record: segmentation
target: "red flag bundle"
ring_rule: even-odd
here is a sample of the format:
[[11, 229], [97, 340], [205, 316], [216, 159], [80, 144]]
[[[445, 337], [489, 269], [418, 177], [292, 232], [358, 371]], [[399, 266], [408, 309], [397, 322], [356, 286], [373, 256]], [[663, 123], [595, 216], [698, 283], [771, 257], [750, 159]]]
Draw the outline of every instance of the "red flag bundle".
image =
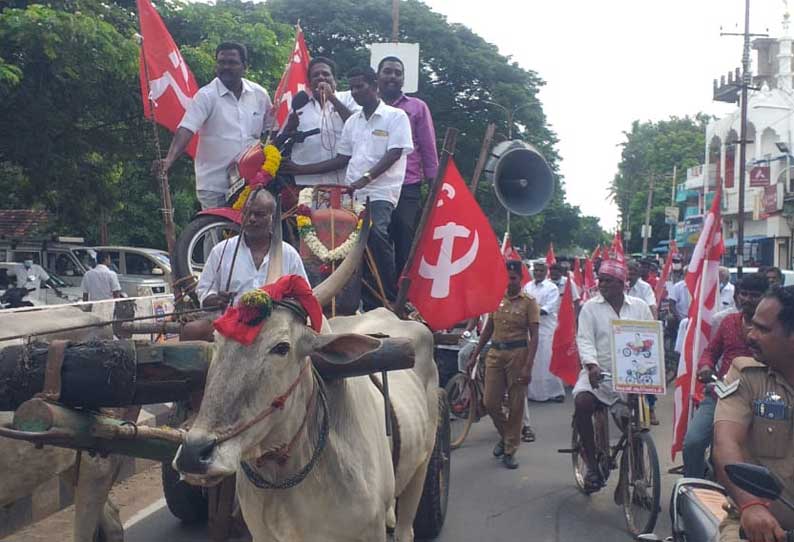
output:
[[585, 260], [584, 278], [583, 276], [584, 284], [582, 295], [582, 301], [586, 301], [588, 298], [596, 295], [596, 280], [594, 268], [594, 256]]
[[[512, 245], [508, 234], [506, 232], [502, 247], [502, 254], [506, 260], [512, 260], [521, 261], [521, 257]], [[522, 276], [521, 285], [524, 286], [531, 280], [527, 267], [522, 264]]]
[[696, 373], [697, 363], [707, 345], [711, 332], [712, 317], [716, 309], [719, 287], [719, 279], [718, 272], [720, 259], [724, 252], [724, 247], [721, 230], [720, 201], [722, 194], [718, 191], [708, 214], [688, 267], [685, 280], [692, 299], [689, 311], [689, 323], [684, 343], [684, 350], [679, 366], [675, 382], [674, 405], [674, 437], [671, 453], [674, 460], [676, 452], [681, 451], [689, 420], [691, 416], [696, 388]]
[[594, 260], [602, 258], [601, 251], [601, 245], [599, 244], [594, 251], [591, 256], [591, 260], [595, 261]]
[[443, 177], [444, 190], [439, 191], [438, 200], [444, 203], [434, 205], [420, 238], [415, 257], [406, 275], [411, 281], [407, 297], [433, 330], [448, 329], [458, 322], [497, 310], [504, 295], [507, 284], [507, 273], [499, 243], [486, 217], [480, 208], [452, 160], [450, 160]]
[[[140, 32], [143, 38], [140, 54], [140, 84], [145, 118], [153, 118], [158, 123], [171, 131], [175, 132], [192, 98], [199, 89], [194, 77], [184, 60], [161, 18], [149, 0], [137, 0], [137, 6], [140, 22]], [[198, 137], [194, 136], [186, 150], [191, 157], [195, 156]]]
[[613, 240], [612, 244], [608, 252], [610, 258], [617, 260], [621, 264], [625, 267], [626, 263], [622, 239], [620, 232], [616, 230]]
[[576, 383], [581, 367], [576, 341], [576, 318], [573, 301], [572, 287], [570, 278], [566, 283], [558, 314], [558, 324], [553, 336], [552, 349], [552, 356], [549, 369], [551, 373], [557, 376], [565, 383], [572, 386]]
[[674, 240], [670, 242], [668, 252], [662, 271], [662, 273], [655, 287], [655, 294], [656, 298], [660, 303], [667, 295], [667, 291], [666, 284], [669, 277], [672, 265], [672, 259], [675, 254], [677, 254], [677, 246]]
[[301, 27], [297, 25], [295, 44], [288, 63], [276, 91], [273, 102], [277, 127], [283, 126], [288, 116], [292, 99], [296, 94], [309, 88], [308, 69], [310, 58], [305, 42]]
[[556, 263], [556, 257], [554, 253], [553, 244], [554, 243], [550, 243], [547, 251], [546, 258], [546, 262], [547, 268]]
[[580, 267], [580, 261], [577, 256], [573, 261], [572, 271], [573, 279], [580, 292], [582, 292], [584, 284], [584, 279], [582, 271]]

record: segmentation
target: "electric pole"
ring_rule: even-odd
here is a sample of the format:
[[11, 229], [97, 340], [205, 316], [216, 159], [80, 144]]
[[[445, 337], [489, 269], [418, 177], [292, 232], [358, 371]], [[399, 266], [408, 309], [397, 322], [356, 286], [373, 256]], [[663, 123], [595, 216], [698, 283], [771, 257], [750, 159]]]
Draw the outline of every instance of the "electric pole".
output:
[[642, 255], [644, 259], [647, 255], [648, 247], [648, 242], [650, 235], [650, 217], [653, 200], [654, 184], [654, 175], [652, 172], [650, 175], [647, 200], [644, 227], [642, 234], [643, 239], [642, 248]]
[[399, 0], [392, 0], [392, 42], [397, 43], [399, 42]]

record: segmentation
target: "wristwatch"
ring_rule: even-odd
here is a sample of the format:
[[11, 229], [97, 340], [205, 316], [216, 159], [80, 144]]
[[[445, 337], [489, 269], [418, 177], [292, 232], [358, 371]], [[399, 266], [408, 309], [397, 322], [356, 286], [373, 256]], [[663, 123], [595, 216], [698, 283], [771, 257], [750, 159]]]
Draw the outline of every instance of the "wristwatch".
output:
[[372, 182], [372, 176], [370, 172], [368, 171], [362, 175], [362, 178], [366, 178], [368, 182]]

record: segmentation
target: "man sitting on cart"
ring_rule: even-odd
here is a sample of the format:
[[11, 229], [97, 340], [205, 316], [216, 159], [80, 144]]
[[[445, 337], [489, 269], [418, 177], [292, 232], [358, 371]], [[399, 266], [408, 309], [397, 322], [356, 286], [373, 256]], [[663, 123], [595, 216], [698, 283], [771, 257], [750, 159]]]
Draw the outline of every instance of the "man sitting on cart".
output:
[[618, 395], [613, 389], [610, 381], [601, 381], [602, 368], [610, 368], [612, 364], [611, 336], [613, 320], [653, 320], [653, 316], [648, 306], [643, 300], [625, 295], [624, 286], [627, 276], [627, 271], [623, 264], [612, 258], [602, 261], [598, 275], [598, 285], [599, 295], [587, 301], [581, 310], [577, 337], [577, 345], [583, 367], [573, 390], [575, 408], [574, 422], [582, 443], [582, 454], [587, 465], [585, 484], [589, 492], [600, 490], [604, 482], [597, 467], [595, 455], [595, 441], [593, 423], [593, 414], [600, 405], [612, 406], [618, 399]]
[[[273, 195], [266, 190], [261, 189], [252, 193], [243, 211], [243, 236], [235, 236], [214, 246], [201, 274], [197, 288], [197, 293], [203, 307], [224, 310], [237, 296], [265, 285], [269, 268], [269, 255], [273, 230], [273, 218], [276, 204]], [[293, 274], [301, 276], [308, 280], [302, 261], [297, 251], [286, 242], [282, 242], [282, 275]], [[210, 340], [213, 331], [211, 320], [198, 320], [185, 326], [181, 335], [182, 340]]]

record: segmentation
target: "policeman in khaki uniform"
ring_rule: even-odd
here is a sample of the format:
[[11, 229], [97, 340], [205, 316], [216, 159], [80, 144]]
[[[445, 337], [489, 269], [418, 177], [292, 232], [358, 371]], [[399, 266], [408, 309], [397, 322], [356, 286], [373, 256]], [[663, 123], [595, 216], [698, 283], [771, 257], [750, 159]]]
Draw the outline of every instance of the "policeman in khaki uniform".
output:
[[[794, 287], [776, 287], [765, 296], [756, 309], [748, 336], [748, 343], [755, 358], [736, 358], [730, 371], [739, 377], [729, 395], [719, 400], [715, 415], [713, 454], [717, 469], [718, 480], [728, 489], [731, 503], [728, 515], [720, 527], [720, 542], [739, 542], [740, 527], [744, 532], [744, 538], [753, 542], [783, 542], [785, 538], [784, 530], [794, 529], [794, 514], [778, 502], [768, 502], [741, 490], [730, 482], [723, 469], [728, 464], [746, 462], [762, 465], [774, 472], [785, 484], [785, 494], [790, 500], [794, 498], [794, 365]], [[725, 379], [731, 381], [731, 373]]]
[[[522, 265], [520, 261], [507, 261], [507, 268], [509, 280], [506, 293], [497, 311], [490, 316], [467, 367], [469, 374], [484, 345], [491, 339], [491, 346], [486, 356], [484, 404], [501, 438], [493, 450], [494, 456], [501, 457], [506, 468], [513, 469], [519, 467], [514, 455], [519, 445], [527, 390], [538, 345], [538, 336], [540, 317], [540, 309], [535, 299], [521, 291]], [[504, 414], [502, 407], [505, 390], [508, 396], [508, 416]]]

